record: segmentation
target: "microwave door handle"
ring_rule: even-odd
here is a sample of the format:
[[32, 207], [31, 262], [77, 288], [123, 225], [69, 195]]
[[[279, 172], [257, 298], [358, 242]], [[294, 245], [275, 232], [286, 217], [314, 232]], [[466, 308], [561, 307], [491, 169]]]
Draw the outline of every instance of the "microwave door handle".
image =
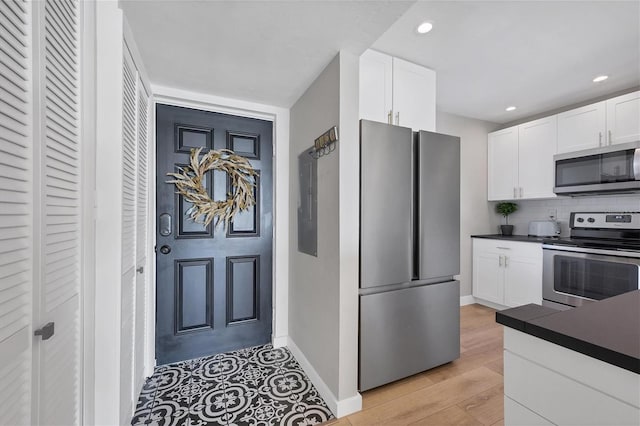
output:
[[633, 168], [634, 176], [635, 180], [640, 181], [640, 148], [635, 149], [633, 164]]

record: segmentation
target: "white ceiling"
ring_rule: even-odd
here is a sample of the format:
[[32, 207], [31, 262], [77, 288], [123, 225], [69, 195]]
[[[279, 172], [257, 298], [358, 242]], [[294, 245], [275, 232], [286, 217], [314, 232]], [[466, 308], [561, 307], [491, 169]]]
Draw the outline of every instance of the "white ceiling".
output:
[[131, 28], [150, 79], [152, 83], [177, 88], [286, 107], [291, 107], [341, 49], [360, 55], [395, 21], [412, 5], [414, 1], [328, 1], [324, 0], [244, 1], [167, 1], [121, 0], [120, 3]]
[[[640, 85], [640, 1], [418, 1], [327, 0], [197, 1], [168, 1], [120, 0], [151, 80], [155, 84], [286, 107], [292, 105], [341, 48], [359, 54], [373, 44], [373, 48], [435, 69], [437, 73], [437, 101], [439, 110], [500, 123], [508, 122]], [[424, 20], [432, 21], [435, 29], [424, 37], [414, 33], [416, 25]], [[608, 74], [610, 79], [597, 85], [590, 81], [598, 74]], [[503, 110], [508, 105], [519, 106], [515, 112], [508, 113]]]
[[[374, 48], [429, 67], [437, 71], [437, 109], [502, 124], [572, 104], [581, 102], [640, 85], [640, 1], [420, 1], [414, 5], [374, 44]], [[434, 23], [433, 31], [421, 37], [414, 31], [423, 19]], [[594, 84], [591, 79], [600, 74], [610, 75], [605, 82]], [[517, 105], [518, 110], [508, 113], [504, 108], [510, 105]]]

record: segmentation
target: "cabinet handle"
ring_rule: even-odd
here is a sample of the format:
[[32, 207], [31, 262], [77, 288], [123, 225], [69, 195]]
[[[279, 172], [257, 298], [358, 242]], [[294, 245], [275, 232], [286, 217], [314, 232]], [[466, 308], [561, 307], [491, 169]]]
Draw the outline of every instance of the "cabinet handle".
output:
[[523, 189], [521, 186], [519, 189], [519, 197], [522, 198], [523, 196]]
[[513, 193], [514, 199], [517, 198], [517, 189], [515, 186], [513, 189]]
[[502, 267], [503, 261], [503, 257], [501, 254], [499, 257], [499, 267]]
[[392, 125], [393, 124], [392, 120], [393, 112], [392, 110], [389, 110], [388, 115], [388, 124]]
[[504, 247], [498, 246], [495, 248], [503, 250], [510, 250], [512, 249], [508, 247]]
[[507, 267], [508, 265], [508, 257], [506, 256], [504, 256], [504, 266]]
[[608, 144], [611, 145], [612, 143], [612, 132], [610, 129], [608, 132], [609, 139]]
[[400, 114], [398, 111], [396, 114], [396, 125], [399, 125], [400, 123]]
[[599, 132], [599, 146], [602, 146], [602, 132]]

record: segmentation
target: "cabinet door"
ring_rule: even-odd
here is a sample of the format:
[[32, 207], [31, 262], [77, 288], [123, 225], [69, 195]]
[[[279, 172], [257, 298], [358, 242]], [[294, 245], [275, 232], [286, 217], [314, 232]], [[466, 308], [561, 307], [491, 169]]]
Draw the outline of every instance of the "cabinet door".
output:
[[361, 55], [360, 60], [359, 97], [360, 118], [374, 121], [388, 123], [388, 115], [392, 108], [392, 57], [372, 50], [367, 50]]
[[435, 117], [436, 113], [435, 92], [435, 71], [397, 58], [393, 58], [393, 124], [410, 127], [415, 131], [422, 130], [435, 131]]
[[500, 265], [500, 256], [496, 253], [474, 249], [473, 258], [473, 280], [472, 284], [473, 290], [473, 296], [495, 303], [503, 304], [503, 269]]
[[552, 198], [556, 196], [553, 191], [554, 185], [554, 168], [553, 157], [556, 151], [557, 133], [557, 116], [552, 116], [530, 122], [518, 126], [519, 141], [518, 148], [518, 196], [525, 199], [538, 198]]
[[516, 190], [518, 174], [518, 127], [513, 127], [488, 134], [488, 198], [490, 201], [495, 200], [506, 200], [516, 198]]
[[606, 103], [604, 101], [561, 113], [557, 115], [557, 153], [561, 153], [570, 152], [599, 147], [605, 143], [606, 129]]
[[607, 111], [607, 138], [608, 144], [616, 144], [636, 141], [640, 139], [640, 91], [639, 91], [613, 98], [606, 101]]
[[542, 266], [541, 259], [519, 256], [515, 253], [505, 257], [504, 280], [504, 305], [511, 307], [518, 306], [530, 303], [542, 304]]

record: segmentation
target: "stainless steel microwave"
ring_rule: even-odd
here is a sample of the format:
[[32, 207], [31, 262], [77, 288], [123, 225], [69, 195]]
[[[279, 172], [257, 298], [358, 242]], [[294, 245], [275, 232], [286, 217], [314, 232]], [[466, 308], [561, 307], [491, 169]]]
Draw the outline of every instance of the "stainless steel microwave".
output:
[[574, 196], [583, 195], [620, 193], [633, 193], [640, 192], [640, 141], [630, 143], [613, 145], [605, 147], [569, 153], [554, 155], [555, 177], [555, 183], [554, 192], [559, 195], [570, 195]]

